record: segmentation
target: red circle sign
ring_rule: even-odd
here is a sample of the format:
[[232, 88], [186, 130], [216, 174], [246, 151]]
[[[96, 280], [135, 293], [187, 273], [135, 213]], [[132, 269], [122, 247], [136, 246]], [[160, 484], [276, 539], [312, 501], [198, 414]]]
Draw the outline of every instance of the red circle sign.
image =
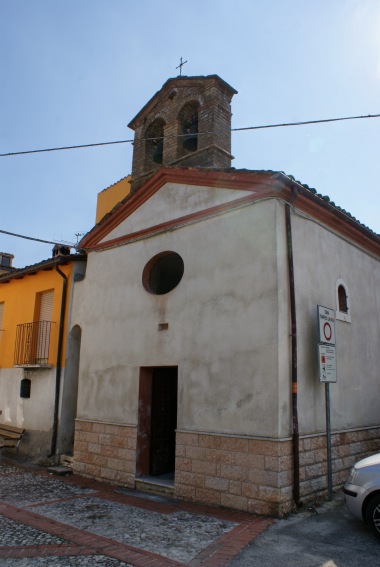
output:
[[331, 325], [327, 322], [326, 322], [323, 327], [323, 332], [324, 336], [327, 341], [330, 341], [332, 337], [332, 330]]

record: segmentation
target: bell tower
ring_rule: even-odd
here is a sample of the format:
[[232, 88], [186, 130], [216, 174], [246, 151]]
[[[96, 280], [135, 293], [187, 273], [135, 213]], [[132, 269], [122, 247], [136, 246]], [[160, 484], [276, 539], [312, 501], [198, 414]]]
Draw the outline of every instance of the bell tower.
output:
[[131, 185], [133, 192], [161, 166], [195, 167], [204, 168], [227, 168], [231, 166], [231, 98], [237, 91], [216, 75], [191, 77], [181, 76], [168, 80], [163, 86], [149, 101], [130, 123], [129, 127], [135, 131]]

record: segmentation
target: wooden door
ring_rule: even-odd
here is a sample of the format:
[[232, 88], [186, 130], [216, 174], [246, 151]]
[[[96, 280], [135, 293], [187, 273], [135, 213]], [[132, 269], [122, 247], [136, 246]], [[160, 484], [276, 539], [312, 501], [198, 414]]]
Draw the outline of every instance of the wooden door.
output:
[[154, 368], [152, 378], [151, 434], [150, 445], [150, 469], [149, 474], [154, 475], [160, 475], [174, 471], [175, 465], [175, 432], [177, 425], [177, 367], [165, 367], [163, 368]]

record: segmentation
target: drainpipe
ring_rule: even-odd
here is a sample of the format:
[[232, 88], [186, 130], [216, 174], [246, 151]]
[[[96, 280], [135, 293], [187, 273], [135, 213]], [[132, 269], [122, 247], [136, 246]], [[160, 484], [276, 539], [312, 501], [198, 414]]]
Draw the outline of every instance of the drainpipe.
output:
[[49, 457], [55, 456], [57, 447], [58, 427], [59, 404], [60, 398], [61, 368], [62, 350], [63, 344], [65, 311], [66, 307], [67, 289], [68, 282], [67, 277], [59, 268], [59, 261], [54, 265], [57, 272], [63, 279], [61, 302], [61, 306], [59, 328], [57, 355], [56, 369], [55, 392], [53, 427], [51, 446]]
[[293, 479], [293, 497], [297, 506], [300, 506], [299, 466], [299, 438], [298, 415], [298, 391], [297, 358], [297, 331], [296, 310], [295, 289], [293, 251], [291, 217], [291, 203], [293, 203], [296, 197], [296, 189], [293, 189], [293, 194], [290, 203], [286, 203], [285, 208], [286, 231], [287, 235], [288, 261], [290, 296], [291, 326], [291, 334], [292, 368], [291, 372], [292, 380], [292, 432], [293, 454], [293, 464], [294, 468]]

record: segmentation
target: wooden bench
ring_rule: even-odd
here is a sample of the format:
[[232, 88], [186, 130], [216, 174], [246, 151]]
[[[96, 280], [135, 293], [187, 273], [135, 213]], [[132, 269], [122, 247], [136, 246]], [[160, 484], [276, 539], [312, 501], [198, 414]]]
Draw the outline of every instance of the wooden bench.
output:
[[25, 430], [11, 425], [5, 424], [0, 424], [0, 463], [1, 461], [2, 450], [8, 448], [15, 448], [17, 455], [17, 461], [19, 456], [19, 445]]

